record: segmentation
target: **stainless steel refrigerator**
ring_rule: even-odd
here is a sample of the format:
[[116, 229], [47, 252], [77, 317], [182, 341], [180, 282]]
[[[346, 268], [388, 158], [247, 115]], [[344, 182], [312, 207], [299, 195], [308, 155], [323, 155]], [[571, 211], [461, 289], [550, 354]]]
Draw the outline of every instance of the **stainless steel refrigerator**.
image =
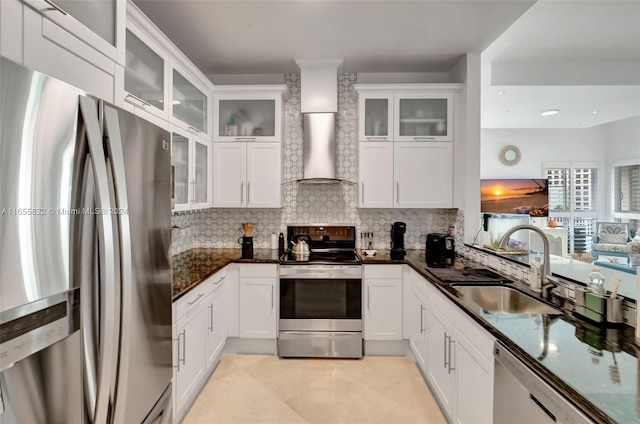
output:
[[0, 421], [4, 423], [118, 423], [169, 422], [171, 418], [171, 306], [170, 225], [171, 215], [170, 134], [165, 130], [68, 85], [0, 58]]

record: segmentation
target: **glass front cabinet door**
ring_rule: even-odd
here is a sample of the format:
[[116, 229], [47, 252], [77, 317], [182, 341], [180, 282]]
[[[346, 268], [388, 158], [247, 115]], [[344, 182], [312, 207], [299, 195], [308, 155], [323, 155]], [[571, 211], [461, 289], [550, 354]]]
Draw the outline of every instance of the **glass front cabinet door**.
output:
[[453, 141], [453, 95], [448, 93], [395, 93], [394, 141]]
[[282, 133], [282, 98], [286, 85], [275, 85], [271, 87], [264, 86], [252, 87], [224, 86], [215, 88], [214, 99], [214, 141], [228, 142], [239, 141], [281, 141]]
[[171, 75], [172, 79], [171, 105], [172, 111], [172, 123], [186, 129], [199, 136], [209, 138], [208, 120], [210, 103], [209, 96], [205, 94], [208, 90], [206, 88], [198, 86], [186, 77], [186, 73], [174, 68]]
[[393, 141], [393, 93], [361, 93], [359, 96], [359, 141]]
[[160, 54], [161, 50], [144, 34], [131, 25], [126, 31], [126, 61], [124, 83], [124, 101], [167, 121], [168, 116], [166, 102], [168, 94], [166, 82], [166, 58]]
[[211, 173], [211, 150], [209, 142], [172, 124], [171, 128], [172, 138], [173, 207], [174, 211], [209, 208], [212, 202], [210, 177]]

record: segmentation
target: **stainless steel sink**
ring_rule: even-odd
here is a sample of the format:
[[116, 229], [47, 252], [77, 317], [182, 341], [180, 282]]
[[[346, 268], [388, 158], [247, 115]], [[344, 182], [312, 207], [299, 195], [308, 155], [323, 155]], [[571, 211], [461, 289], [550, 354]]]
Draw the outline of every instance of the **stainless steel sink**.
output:
[[498, 313], [533, 314], [557, 315], [563, 312], [542, 302], [528, 295], [509, 287], [499, 286], [466, 286], [455, 287], [457, 291], [464, 296], [463, 300], [469, 300], [486, 310]]

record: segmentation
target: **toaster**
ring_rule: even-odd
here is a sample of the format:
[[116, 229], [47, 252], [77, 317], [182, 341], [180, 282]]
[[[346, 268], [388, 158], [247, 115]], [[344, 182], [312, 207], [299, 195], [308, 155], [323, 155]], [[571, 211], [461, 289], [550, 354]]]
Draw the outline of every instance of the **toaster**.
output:
[[449, 267], [454, 265], [455, 257], [455, 244], [453, 236], [443, 233], [431, 233], [427, 235], [425, 253], [427, 266], [436, 268]]

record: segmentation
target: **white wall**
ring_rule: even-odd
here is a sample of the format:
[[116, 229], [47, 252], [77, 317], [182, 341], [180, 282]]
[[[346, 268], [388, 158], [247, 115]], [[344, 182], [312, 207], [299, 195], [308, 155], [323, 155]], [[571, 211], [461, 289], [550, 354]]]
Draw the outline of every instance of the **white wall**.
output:
[[640, 162], [640, 116], [636, 116], [608, 124], [602, 126], [604, 130], [606, 143], [606, 161], [605, 188], [606, 213], [605, 220], [609, 221], [613, 219], [612, 212], [613, 176], [613, 167], [617, 161], [633, 161]]
[[455, 106], [454, 137], [454, 206], [464, 212], [464, 241], [471, 244], [480, 225], [480, 182], [478, 176], [480, 169], [480, 153], [481, 145], [480, 122], [480, 101], [481, 81], [480, 54], [468, 53], [456, 64], [450, 72], [450, 80], [464, 82], [458, 101]]
[[[482, 129], [481, 134], [481, 178], [544, 178], [542, 167], [543, 162], [572, 162], [595, 161], [600, 163], [601, 169], [605, 170], [606, 158], [606, 133], [603, 126], [584, 129]], [[507, 166], [502, 164], [499, 159], [499, 150], [508, 145], [515, 145], [521, 150], [521, 159], [519, 163], [513, 166]]]

